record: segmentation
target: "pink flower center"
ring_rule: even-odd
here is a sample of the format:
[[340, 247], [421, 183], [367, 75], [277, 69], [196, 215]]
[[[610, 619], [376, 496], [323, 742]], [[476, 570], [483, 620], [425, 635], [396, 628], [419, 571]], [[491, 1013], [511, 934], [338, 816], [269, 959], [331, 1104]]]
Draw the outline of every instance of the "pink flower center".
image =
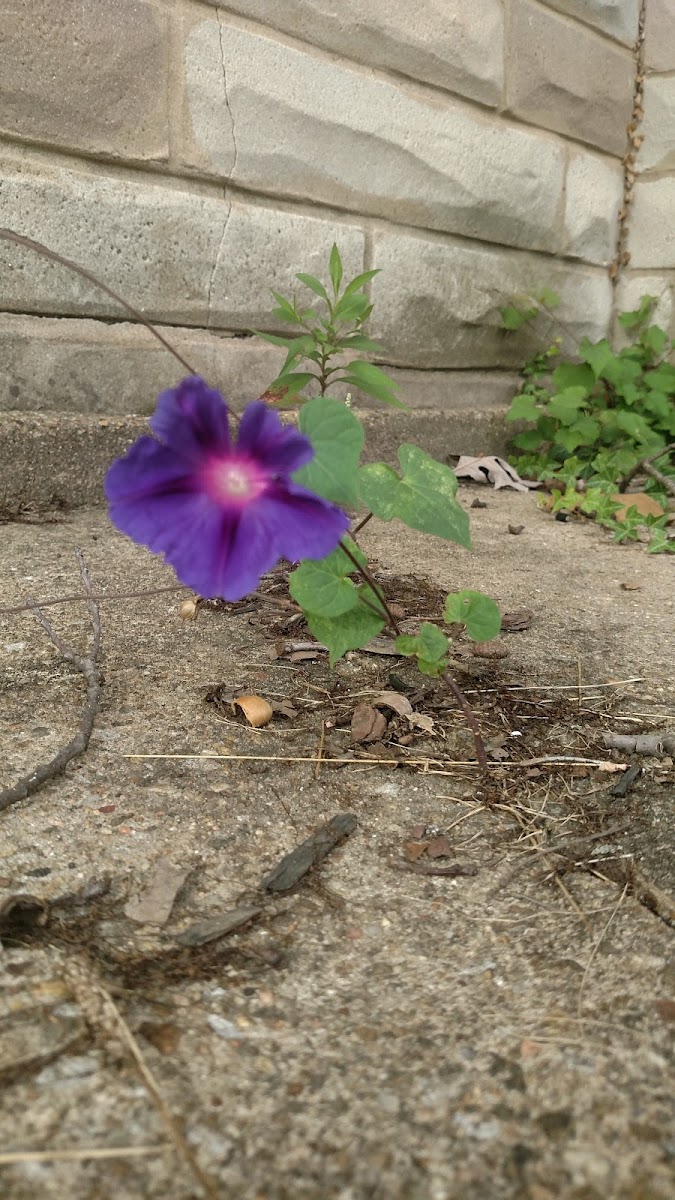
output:
[[255, 463], [241, 458], [231, 458], [224, 459], [214, 459], [207, 465], [203, 476], [206, 489], [213, 499], [229, 505], [245, 506], [260, 495], [265, 489], [267, 481]]

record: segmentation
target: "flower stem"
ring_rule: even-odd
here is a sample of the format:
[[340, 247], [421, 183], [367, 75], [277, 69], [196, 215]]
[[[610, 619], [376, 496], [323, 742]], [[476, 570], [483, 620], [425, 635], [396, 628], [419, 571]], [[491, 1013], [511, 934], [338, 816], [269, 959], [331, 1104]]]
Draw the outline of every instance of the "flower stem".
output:
[[343, 539], [338, 544], [364, 582], [369, 586], [377, 598], [382, 607], [383, 614], [386, 618], [387, 622], [396, 636], [400, 635], [400, 630], [395, 617], [390, 608], [384, 595], [367, 567], [363, 566], [352, 553]]
[[484, 778], [488, 776], [488, 765], [485, 747], [476, 717], [464, 694], [447, 670], [443, 677], [460, 706], [473, 735], [477, 760]]

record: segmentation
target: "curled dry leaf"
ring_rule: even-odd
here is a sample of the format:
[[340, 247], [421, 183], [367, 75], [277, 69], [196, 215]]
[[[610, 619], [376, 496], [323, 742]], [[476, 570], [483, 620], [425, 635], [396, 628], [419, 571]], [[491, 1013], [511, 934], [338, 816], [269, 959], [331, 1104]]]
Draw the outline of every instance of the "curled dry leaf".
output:
[[288, 719], [295, 719], [298, 715], [298, 711], [291, 702], [290, 700], [285, 699], [274, 703], [272, 707], [274, 713], [285, 717]]
[[485, 456], [476, 457], [462, 456], [457, 464], [453, 469], [455, 474], [458, 478], [470, 478], [480, 483], [491, 483], [496, 490], [504, 487], [508, 487], [521, 491], [527, 491], [532, 488], [537, 488], [541, 485], [536, 481], [523, 480], [515, 469], [504, 459], [497, 456]]
[[380, 694], [373, 699], [373, 706], [378, 707], [388, 708], [401, 716], [409, 716], [413, 711], [412, 706], [407, 697], [397, 692], [392, 691], [388, 691]]
[[426, 853], [427, 857], [432, 859], [439, 858], [448, 858], [452, 856], [453, 850], [446, 836], [442, 835], [436, 837], [429, 841], [426, 847]]
[[234, 701], [234, 706], [241, 710], [249, 724], [256, 729], [268, 725], [273, 718], [273, 710], [268, 701], [258, 695], [246, 695], [237, 697]]
[[193, 599], [186, 599], [179, 605], [179, 615], [181, 620], [188, 621], [195, 620], [197, 619], [199, 607], [197, 601]]
[[480, 658], [492, 660], [497, 660], [505, 658], [509, 656], [509, 649], [500, 638], [495, 640], [479, 643], [473, 643], [471, 649], [473, 655]]
[[412, 713], [406, 715], [409, 723], [412, 727], [427, 733], [434, 733], [435, 725], [433, 718], [427, 714]]
[[387, 719], [378, 709], [366, 704], [361, 704], [355, 708], [351, 723], [351, 743], [378, 742], [387, 730]]
[[621, 590], [626, 591], [637, 591], [641, 590], [641, 585], [633, 582], [622, 582], [620, 585]]

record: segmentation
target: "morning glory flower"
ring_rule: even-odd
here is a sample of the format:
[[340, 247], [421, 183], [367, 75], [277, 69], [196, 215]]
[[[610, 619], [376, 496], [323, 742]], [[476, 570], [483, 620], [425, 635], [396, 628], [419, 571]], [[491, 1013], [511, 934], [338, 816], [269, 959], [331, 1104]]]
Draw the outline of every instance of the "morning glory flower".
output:
[[348, 517], [340, 509], [294, 482], [290, 475], [311, 460], [314, 452], [310, 441], [293, 427], [283, 425], [278, 414], [261, 401], [250, 402], [242, 416], [235, 442], [231, 441], [227, 406], [221, 394], [198, 377], [190, 377], [160, 395], [150, 424], [155, 436], [142, 436], [109, 469], [104, 482], [111, 520], [119, 530], [156, 553], [161, 553], [183, 583], [202, 596], [237, 601], [256, 589], [261, 577], [282, 557], [294, 563], [303, 559], [319, 559], [329, 554], [349, 527]]

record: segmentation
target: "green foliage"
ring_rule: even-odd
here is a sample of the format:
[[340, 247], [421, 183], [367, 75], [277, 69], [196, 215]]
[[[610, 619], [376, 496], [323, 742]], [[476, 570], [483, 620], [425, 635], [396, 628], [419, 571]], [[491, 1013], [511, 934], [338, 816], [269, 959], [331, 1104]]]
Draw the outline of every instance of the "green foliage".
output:
[[434, 676], [442, 675], [447, 668], [447, 660], [449, 649], [449, 642], [447, 638], [437, 626], [424, 621], [421, 626], [418, 635], [398, 635], [395, 645], [397, 652], [406, 657], [417, 657], [419, 670], [424, 674]]
[[470, 548], [469, 517], [455, 499], [458, 484], [455, 475], [449, 467], [433, 459], [418, 447], [411, 444], [405, 444], [397, 451], [402, 473], [398, 475], [394, 469], [383, 463], [368, 465], [360, 469], [358, 479], [359, 497], [375, 515], [386, 521], [396, 517], [413, 529], [438, 536]]
[[[317, 639], [328, 647], [331, 666], [349, 650], [362, 647], [385, 627], [386, 615], [379, 597], [367, 583], [361, 583], [359, 587], [350, 576], [366, 565], [366, 557], [353, 542], [345, 538], [339, 547], [323, 560], [317, 561], [306, 560], [290, 575], [289, 584], [291, 594], [303, 610], [309, 628]], [[348, 548], [351, 558], [344, 552], [343, 545]]]
[[357, 470], [365, 438], [362, 425], [348, 407], [337, 400], [326, 396], [319, 396], [307, 402], [300, 411], [298, 424], [300, 429], [311, 441], [315, 453], [312, 461], [295, 473], [294, 479], [303, 486], [327, 499], [339, 504], [351, 504], [357, 500]]
[[[361, 359], [343, 360], [354, 352], [372, 354], [380, 352], [381, 347], [366, 336], [363, 329], [372, 309], [364, 289], [378, 271], [372, 270], [359, 274], [340, 290], [343, 279], [343, 266], [337, 245], [333, 245], [328, 262], [328, 287], [313, 275], [300, 272], [295, 277], [321, 301], [321, 314], [313, 308], [300, 309], [296, 295], [289, 299], [273, 291], [276, 307], [273, 311], [274, 317], [301, 330], [295, 337], [285, 337], [259, 332], [258, 336], [274, 345], [285, 347], [287, 355], [283, 368], [268, 390], [280, 394], [281, 403], [304, 398], [299, 394], [313, 381], [317, 381], [322, 397], [330, 386], [339, 385], [354, 388], [393, 406], [404, 407], [396, 395], [399, 386], [380, 368]], [[302, 361], [307, 359], [310, 370], [297, 370]]]
[[501, 627], [501, 617], [499, 609], [494, 600], [479, 592], [471, 590], [464, 590], [447, 596], [443, 619], [449, 624], [461, 623], [465, 626], [468, 634], [474, 640], [480, 642], [491, 640], [499, 634]]
[[[655, 300], [645, 295], [635, 311], [620, 314], [619, 324], [634, 337], [632, 343], [617, 351], [606, 338], [594, 343], [584, 337], [578, 345], [577, 361], [561, 357], [562, 338], [556, 338], [545, 351], [528, 360], [523, 369], [523, 388], [513, 401], [508, 416], [511, 421], [527, 422], [531, 427], [513, 437], [513, 445], [524, 453], [514, 464], [521, 473], [564, 480], [568, 486], [553, 504], [553, 511], [568, 511], [572, 508], [592, 514], [599, 523], [608, 524], [624, 539], [636, 537], [640, 526], [650, 529], [652, 553], [669, 549], [666, 528], [639, 516], [632, 525], [615, 521], [612, 515], [619, 506], [609, 500], [620, 480], [646, 458], [656, 458], [661, 473], [675, 477], [675, 460], [669, 446], [675, 439], [675, 367], [668, 359], [675, 345], [661, 328], [650, 323]], [[501, 310], [504, 330], [512, 335], [525, 325], [534, 325], [544, 308], [550, 312], [558, 298], [546, 289], [533, 303], [515, 302]], [[661, 485], [650, 479], [645, 489], [665, 506], [667, 498]], [[575, 481], [582, 480], [588, 485], [581, 501]]]

